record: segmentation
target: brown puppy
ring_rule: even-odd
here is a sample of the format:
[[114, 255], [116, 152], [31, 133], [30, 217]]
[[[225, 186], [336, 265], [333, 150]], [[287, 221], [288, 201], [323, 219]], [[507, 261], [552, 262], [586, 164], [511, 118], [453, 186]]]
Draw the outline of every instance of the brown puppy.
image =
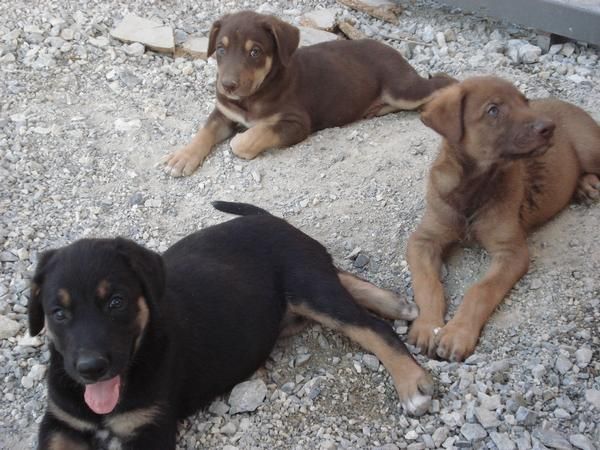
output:
[[452, 78], [441, 74], [429, 79], [421, 78], [395, 49], [373, 40], [347, 41], [334, 41], [297, 49], [299, 42], [299, 29], [274, 17], [246, 11], [224, 16], [213, 24], [209, 38], [208, 55], [216, 54], [218, 69], [216, 107], [189, 145], [163, 158], [166, 172], [174, 176], [190, 175], [202, 162], [214, 145], [233, 135], [238, 125], [249, 129], [231, 140], [231, 150], [239, 157], [251, 160], [266, 149], [286, 147], [304, 140], [310, 133], [324, 128], [341, 126], [357, 120], [404, 109], [415, 109], [424, 103], [435, 90], [454, 82]]
[[[583, 199], [598, 199], [600, 186], [600, 126], [585, 112], [576, 106], [553, 99], [529, 101], [510, 83], [493, 77], [476, 77], [442, 90], [424, 108], [421, 121], [444, 137], [441, 150], [430, 171], [426, 210], [420, 224], [409, 240], [407, 258], [412, 273], [415, 300], [421, 312], [410, 328], [409, 341], [428, 354], [451, 360], [462, 360], [473, 352], [482, 328], [496, 307], [519, 279], [527, 272], [529, 259], [526, 237], [527, 231], [551, 218], [567, 205], [574, 194]], [[476, 240], [492, 255], [491, 266], [485, 276], [468, 290], [454, 317], [444, 326], [445, 305], [443, 289], [439, 275], [444, 251], [453, 243], [462, 240]]]

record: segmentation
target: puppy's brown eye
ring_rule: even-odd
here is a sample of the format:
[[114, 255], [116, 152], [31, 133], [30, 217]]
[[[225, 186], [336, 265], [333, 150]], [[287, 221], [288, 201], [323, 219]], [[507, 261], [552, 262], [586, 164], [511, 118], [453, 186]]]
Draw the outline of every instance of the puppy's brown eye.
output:
[[224, 47], [218, 47], [216, 50], [216, 52], [217, 56], [221, 56], [225, 55], [226, 51]]
[[251, 49], [250, 54], [251, 57], [256, 58], [261, 54], [261, 50], [257, 47], [255, 47]]
[[122, 309], [125, 303], [121, 296], [115, 296], [113, 297], [112, 297], [108, 305], [109, 310], [117, 310]]
[[499, 109], [497, 105], [491, 104], [493, 105], [488, 106], [487, 113], [490, 116], [494, 118], [496, 118], [497, 117], [499, 113]]

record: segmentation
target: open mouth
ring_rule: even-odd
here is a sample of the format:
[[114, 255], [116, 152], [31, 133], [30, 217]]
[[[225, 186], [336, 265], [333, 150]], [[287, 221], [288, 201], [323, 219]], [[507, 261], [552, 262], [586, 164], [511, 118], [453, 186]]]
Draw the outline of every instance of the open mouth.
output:
[[85, 402], [90, 409], [97, 414], [108, 414], [114, 410], [119, 400], [121, 388], [121, 377], [118, 375], [108, 380], [87, 384], [86, 383], [84, 397]]

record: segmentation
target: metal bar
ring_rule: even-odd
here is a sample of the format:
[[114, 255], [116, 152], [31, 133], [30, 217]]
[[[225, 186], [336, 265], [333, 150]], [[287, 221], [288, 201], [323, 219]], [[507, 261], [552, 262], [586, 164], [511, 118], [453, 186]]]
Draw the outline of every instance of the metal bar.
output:
[[547, 32], [594, 44], [600, 45], [600, 0], [437, 0], [442, 3], [482, 15], [489, 16]]

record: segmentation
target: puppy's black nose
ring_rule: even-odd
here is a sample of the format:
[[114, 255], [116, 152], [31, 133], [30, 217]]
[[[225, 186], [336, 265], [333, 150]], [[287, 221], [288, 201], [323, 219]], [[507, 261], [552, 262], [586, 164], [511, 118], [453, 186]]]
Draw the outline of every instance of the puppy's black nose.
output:
[[223, 88], [229, 93], [231, 93], [237, 89], [239, 85], [237, 81], [233, 80], [223, 80], [221, 84], [222, 84]]
[[554, 131], [555, 125], [552, 121], [543, 119], [544, 120], [537, 120], [533, 125], [533, 129], [535, 133], [545, 138], [550, 138]]
[[86, 352], [81, 354], [78, 358], [76, 364], [76, 370], [82, 377], [91, 380], [97, 380], [107, 373], [109, 366], [109, 361], [107, 357], [96, 353], [90, 353]]

